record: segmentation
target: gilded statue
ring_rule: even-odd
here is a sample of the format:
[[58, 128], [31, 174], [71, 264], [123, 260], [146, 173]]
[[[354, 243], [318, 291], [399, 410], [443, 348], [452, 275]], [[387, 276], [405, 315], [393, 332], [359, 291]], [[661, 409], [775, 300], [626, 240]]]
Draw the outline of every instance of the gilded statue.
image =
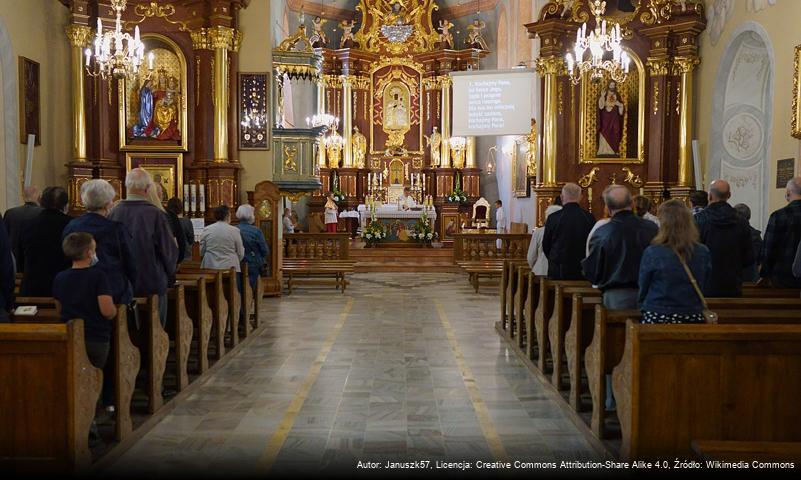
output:
[[355, 20], [346, 21], [344, 20], [339, 23], [339, 25], [343, 32], [340, 42], [340, 48], [345, 48], [351, 46], [355, 43], [354, 36], [352, 30], [355, 28], [356, 22]]
[[328, 39], [326, 34], [323, 28], [325, 23], [328, 21], [318, 16], [316, 16], [313, 21], [313, 33], [309, 40], [313, 48], [323, 48], [327, 47], [328, 43]]
[[535, 176], [537, 163], [536, 157], [537, 153], [537, 133], [536, 120], [531, 118], [531, 129], [529, 134], [526, 138], [528, 146], [527, 159], [527, 175], [531, 177]]
[[471, 24], [467, 26], [467, 42], [466, 40], [467, 47], [476, 49], [489, 50], [488, 46], [482, 34], [483, 29], [486, 28], [486, 23], [476, 17]]
[[426, 141], [427, 145], [430, 149], [431, 166], [435, 167], [439, 167], [441, 163], [441, 148], [442, 138], [441, 134], [437, 131], [437, 127], [434, 125], [432, 133], [430, 136], [424, 136]]
[[365, 136], [359, 130], [358, 126], [354, 126], [354, 129], [351, 141], [353, 156], [353, 161], [356, 168], [365, 168], [365, 164], [367, 147], [367, 141]]
[[329, 168], [340, 168], [342, 145], [340, 142], [330, 142], [326, 147], [326, 152], [328, 160]]
[[443, 20], [439, 20], [439, 26], [440, 32], [438, 36], [441, 48], [454, 49], [454, 40], [453, 35], [449, 30], [454, 27], [453, 23], [446, 19]]
[[157, 140], [168, 140], [181, 141], [181, 136], [178, 127], [178, 110], [173, 93], [168, 91], [164, 97], [157, 103], [155, 111], [155, 122], [160, 132], [156, 137]]
[[403, 146], [405, 134], [410, 130], [410, 122], [409, 93], [408, 88], [401, 84], [393, 83], [386, 88], [383, 97], [384, 108], [383, 112], [382, 125], [384, 131], [389, 135], [385, 145], [387, 149], [396, 148], [400, 148]]

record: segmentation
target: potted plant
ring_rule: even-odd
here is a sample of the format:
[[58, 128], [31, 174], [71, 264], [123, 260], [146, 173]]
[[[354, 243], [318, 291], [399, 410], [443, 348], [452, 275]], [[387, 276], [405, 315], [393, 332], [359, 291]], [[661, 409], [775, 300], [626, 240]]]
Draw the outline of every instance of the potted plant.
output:
[[447, 201], [451, 203], [457, 203], [461, 204], [467, 202], [467, 196], [465, 192], [460, 189], [457, 185], [451, 194], [447, 197]]
[[362, 233], [362, 237], [366, 243], [367, 248], [372, 247], [385, 238], [387, 234], [384, 225], [379, 222], [375, 220], [371, 220], [365, 228]]
[[410, 237], [414, 239], [418, 242], [426, 246], [431, 246], [433, 240], [438, 238], [438, 234], [434, 232], [430, 221], [424, 210], [423, 214], [414, 227], [414, 231], [410, 232]]

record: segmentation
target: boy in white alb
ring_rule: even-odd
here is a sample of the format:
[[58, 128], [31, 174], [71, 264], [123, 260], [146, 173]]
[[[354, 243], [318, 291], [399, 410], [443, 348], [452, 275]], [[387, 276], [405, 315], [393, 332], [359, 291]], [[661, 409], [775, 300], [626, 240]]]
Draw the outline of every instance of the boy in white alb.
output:
[[[499, 198], [495, 203], [496, 211], [496, 232], [500, 234], [507, 233], [505, 213], [503, 209], [502, 202]], [[502, 242], [499, 238], [496, 242], [496, 247], [501, 250]]]

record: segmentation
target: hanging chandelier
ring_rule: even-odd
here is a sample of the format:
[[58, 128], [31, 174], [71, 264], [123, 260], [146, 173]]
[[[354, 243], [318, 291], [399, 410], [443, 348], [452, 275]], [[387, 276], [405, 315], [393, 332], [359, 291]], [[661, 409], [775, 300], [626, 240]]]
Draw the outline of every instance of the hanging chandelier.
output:
[[399, 20], [394, 24], [381, 26], [381, 32], [391, 43], [404, 43], [413, 32], [413, 25], [403, 24]]
[[[571, 53], [566, 54], [567, 67], [571, 82], [575, 85], [579, 84], [583, 75], [588, 72], [592, 81], [596, 82], [602, 79], [604, 72], [608, 72], [612, 79], [619, 83], [624, 82], [629, 71], [630, 57], [621, 47], [622, 38], [619, 24], [612, 24], [611, 28], [607, 31], [607, 21], [602, 19], [606, 5], [605, 1], [593, 0], [592, 11], [595, 17], [595, 28], [587, 35], [586, 21], [577, 31], [575, 47], [574, 46], [575, 58]], [[585, 61], [584, 54], [588, 49], [591, 57]], [[605, 60], [604, 56], [609, 53], [613, 54], [611, 60]]]
[[[138, 25], [135, 28], [133, 37], [128, 33], [122, 31], [122, 13], [126, 7], [126, 0], [111, 0], [111, 5], [116, 14], [115, 28], [104, 32], [101, 19], [97, 19], [97, 30], [94, 42], [94, 54], [90, 48], [85, 49], [87, 73], [92, 76], [100, 76], [105, 80], [110, 76], [116, 79], [133, 78], [137, 75], [138, 70], [144, 59], [144, 45], [140, 38]], [[91, 58], [94, 58], [94, 68], [90, 67]], [[150, 59], [152, 70], [152, 55]]]

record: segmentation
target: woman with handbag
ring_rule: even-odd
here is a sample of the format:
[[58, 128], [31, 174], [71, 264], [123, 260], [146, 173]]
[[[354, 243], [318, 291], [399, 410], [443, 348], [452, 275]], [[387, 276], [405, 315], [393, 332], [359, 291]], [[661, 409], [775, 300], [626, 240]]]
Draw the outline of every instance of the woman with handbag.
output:
[[699, 242], [699, 235], [690, 210], [684, 203], [677, 199], [672, 199], [662, 204], [659, 209], [660, 230], [651, 245], [644, 251], [639, 271], [639, 301], [643, 316], [642, 323], [704, 323], [711, 320], [706, 317], [706, 301], [702, 293], [704, 284], [711, 269], [711, 256], [708, 248]]

